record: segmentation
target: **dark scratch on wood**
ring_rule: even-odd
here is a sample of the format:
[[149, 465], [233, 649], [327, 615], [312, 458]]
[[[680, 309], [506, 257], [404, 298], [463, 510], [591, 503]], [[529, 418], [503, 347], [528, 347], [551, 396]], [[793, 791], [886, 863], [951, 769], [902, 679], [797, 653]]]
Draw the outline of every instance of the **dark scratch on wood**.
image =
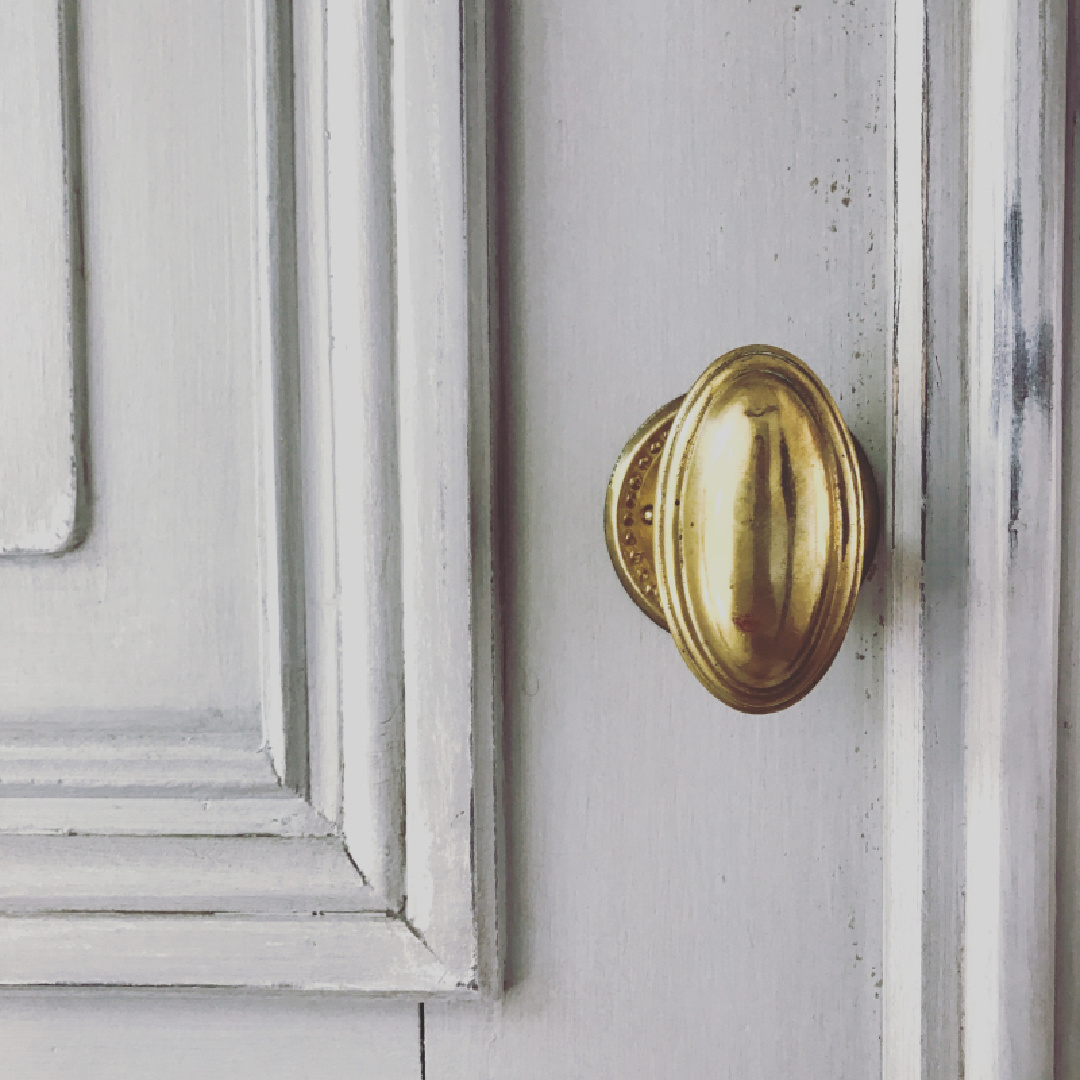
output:
[[1053, 389], [1053, 328], [1045, 318], [1040, 320], [1034, 342], [1030, 340], [1024, 322], [1022, 279], [1023, 273], [1023, 217], [1019, 201], [1015, 199], [1007, 216], [1004, 240], [1004, 269], [995, 335], [995, 376], [993, 383], [996, 417], [1001, 415], [1000, 395], [1008, 388], [1010, 395], [1010, 474], [1009, 539], [1010, 559], [1015, 557], [1018, 541], [1018, 525], [1021, 514], [1021, 491], [1023, 480], [1021, 448], [1025, 415], [1029, 401], [1046, 419], [1051, 417]]

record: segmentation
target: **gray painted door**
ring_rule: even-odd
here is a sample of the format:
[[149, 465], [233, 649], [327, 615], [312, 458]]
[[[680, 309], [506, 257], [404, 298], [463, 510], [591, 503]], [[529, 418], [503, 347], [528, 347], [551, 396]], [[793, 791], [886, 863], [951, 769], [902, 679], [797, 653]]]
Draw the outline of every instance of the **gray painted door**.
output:
[[[882, 477], [886, 435], [887, 196], [893, 169], [886, 95], [890, 3], [622, 0], [617, 4], [532, 0], [497, 4], [502, 526], [509, 990], [496, 1004], [427, 1004], [422, 1022], [415, 1002], [44, 992], [0, 1000], [2, 1074], [14, 1078], [418, 1077], [447, 1078], [873, 1077], [881, 1066], [882, 574], [870, 574], [846, 644], [824, 682], [798, 706], [772, 717], [742, 717], [708, 696], [686, 669], [667, 635], [638, 613], [607, 564], [601, 517], [606, 480], [622, 443], [649, 412], [686, 389], [712, 359], [736, 345], [764, 341], [794, 351], [817, 369]], [[193, 357], [230, 327], [235, 347], [212, 361], [235, 363], [239, 387], [251, 378], [243, 318], [189, 284], [215, 275], [243, 293], [251, 266], [219, 240], [250, 229], [250, 203], [234, 180], [247, 164], [244, 0], [99, 0], [81, 5], [85, 53], [91, 359], [105, 370], [153, 371], [164, 335]], [[232, 577], [231, 609], [234, 614], [251, 598]]]

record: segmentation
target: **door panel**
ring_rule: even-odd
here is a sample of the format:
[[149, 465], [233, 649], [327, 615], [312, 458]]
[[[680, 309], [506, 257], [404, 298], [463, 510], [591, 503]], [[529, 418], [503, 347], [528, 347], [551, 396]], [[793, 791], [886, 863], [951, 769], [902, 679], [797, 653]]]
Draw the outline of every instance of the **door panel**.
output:
[[86, 542], [58, 559], [0, 560], [0, 600], [6, 615], [0, 627], [0, 715], [94, 709], [257, 710], [260, 690], [254, 355], [251, 320], [252, 255], [246, 10], [242, 0], [222, 4], [79, 4], [77, 61], [83, 149], [83, 245], [86, 264], [90, 503]]
[[[557, 0], [492, 0], [498, 321], [506, 821], [507, 991], [497, 1002], [391, 1002], [344, 997], [43, 993], [0, 997], [4, 1076], [620, 1077], [874, 1077], [882, 1069], [882, 800], [886, 753], [890, 782], [888, 1073], [1045, 1074], [1050, 1012], [1052, 681], [1057, 525], [1058, 69], [1063, 0], [904, 7], [908, 64], [892, 66], [889, 4], [625, 0], [616, 7]], [[1, 564], [0, 712], [145, 706], [247, 710], [259, 697], [252, 207], [248, 2], [103, 0], [80, 5], [92, 529], [85, 545], [62, 559]], [[609, 567], [600, 523], [606, 479], [626, 436], [726, 349], [756, 340], [791, 349], [821, 373], [884, 486], [887, 455], [900, 462], [897, 613], [913, 620], [910, 691], [930, 704], [884, 700], [885, 550], [871, 569], [845, 646], [821, 686], [790, 711], [762, 718], [732, 714], [697, 685], [665, 635], [636, 610]], [[1072, 1070], [1076, 919], [1071, 674], [1062, 679], [1057, 1071]], [[906, 155], [895, 176], [888, 81], [903, 66]], [[900, 245], [916, 270], [893, 283], [890, 192], [905, 189]], [[1065, 580], [1063, 657], [1070, 658], [1074, 588]], [[386, 31], [394, 0], [362, 7]], [[1065, 489], [1066, 576], [1075, 513]], [[1066, 422], [1066, 479], [1074, 473], [1075, 433]], [[316, 26], [326, 10], [318, 0], [296, 0]], [[889, 662], [893, 690], [907, 692], [903, 666]], [[898, 343], [887, 340], [896, 283]], [[897, 711], [911, 726], [898, 756]]]
[[505, 403], [504, 552], [508, 609], [505, 672], [510, 991], [496, 1010], [437, 1004], [427, 1008], [428, 1077], [872, 1076], [880, 1070], [882, 716], [882, 560], [864, 588], [847, 641], [826, 679], [801, 704], [773, 716], [742, 716], [713, 700], [686, 669], [668, 636], [635, 609], [607, 562], [601, 514], [607, 477], [624, 440], [653, 409], [686, 390], [709, 361], [738, 344], [763, 341], [791, 350], [816, 368], [884, 481], [888, 195], [892, 169], [886, 90], [888, 5], [657, 3], [633, 0], [618, 7], [537, 0], [510, 5], [500, 27]]
[[[85, 544], [60, 558], [0, 560], [0, 714], [115, 731], [116, 716], [138, 727], [137, 710], [157, 710], [152, 723], [186, 737], [178, 714], [237, 711], [241, 727], [258, 712], [260, 693], [255, 354], [251, 331], [254, 265], [248, 1], [97, 0], [63, 5], [75, 9], [79, 32], [78, 67], [83, 144], [92, 519]], [[69, 990], [0, 995], [0, 1073], [8, 1080], [160, 1078], [164, 1080], [362, 1077], [372, 1080], [417, 1080], [421, 1071], [417, 1004], [332, 996], [121, 993]], [[211, 885], [207, 862], [197, 858], [188, 881], [198, 888]], [[109, 889], [124, 876], [107, 863], [94, 866]], [[54, 20], [57, 3], [33, 0]], [[184, 790], [170, 775], [160, 787]]]
[[71, 190], [77, 183], [69, 93], [70, 72], [64, 59], [66, 35], [58, 31], [56, 6], [7, 3], [0, 4], [0, 129], [4, 134], [0, 165], [0, 201], [10, 210], [0, 218], [0, 249], [6, 254], [0, 267], [0, 325], [4, 326], [1, 367], [3, 414], [0, 433], [0, 553], [56, 552], [77, 542], [76, 507], [77, 480], [75, 368], [82, 360], [82, 342], [75, 311], [81, 312], [81, 291], [78, 287], [77, 219]]
[[[892, 180], [886, 90], [888, 5], [626, 1], [617, 6], [536, 0], [495, 6], [497, 29], [501, 307], [505, 744], [508, 827], [509, 991], [498, 1005], [427, 1004], [422, 1046], [413, 1003], [197, 996], [46, 996], [0, 1000], [0, 1045], [19, 1048], [10, 1076], [414, 1076], [461, 1077], [874, 1076], [879, 1070], [881, 951], [882, 572], [871, 572], [843, 651], [819, 688], [795, 708], [772, 717], [741, 717], [710, 698], [687, 671], [667, 635], [647, 621], [624, 594], [606, 559], [601, 515], [606, 478], [625, 439], [650, 411], [686, 389], [710, 360], [735, 345], [762, 340], [791, 350], [816, 367], [883, 479], [886, 428], [887, 194]], [[248, 310], [249, 253], [237, 264], [213, 223], [156, 220], [148, 193], [193, 160], [170, 151], [195, 122], [171, 117], [176, 134], [131, 175], [142, 275], [132, 283], [119, 261], [97, 279], [98, 303], [115, 305], [115, 321], [100, 326], [90, 345], [106, 353], [132, 324], [147, 351], [157, 330], [179, 325], [186, 312]], [[172, 19], [205, 35], [189, 55], [219, 75], [223, 55], [242, 55], [242, 4], [148, 5], [115, 0], [83, 7], [89, 56], [98, 55], [103, 88], [146, 69], [173, 62], [192, 39], [152, 22]], [[163, 304], [152, 326], [140, 297], [156, 244], [208, 252], [211, 271], [174, 251], [170, 266], [192, 290]], [[243, 99], [242, 78], [214, 89], [194, 72], [190, 99], [211, 127]], [[92, 177], [94, 140], [154, 139], [150, 110], [137, 109], [138, 130], [124, 135], [106, 108], [87, 140]], [[227, 197], [232, 227], [248, 209], [232, 173], [203, 193], [211, 210]], [[215, 572], [209, 587], [235, 596], [234, 613], [255, 605], [252, 583]], [[248, 512], [214, 488], [208, 528], [221, 530]], [[107, 187], [111, 228], [97, 237], [105, 255], [126, 217], [122, 190]], [[211, 335], [186, 358], [214, 373], [222, 342]], [[226, 563], [254, 549], [254, 538], [228, 533]], [[242, 353], [248, 331], [222, 313], [228, 344]], [[239, 154], [223, 134], [222, 161]], [[121, 448], [137, 461], [143, 444]]]

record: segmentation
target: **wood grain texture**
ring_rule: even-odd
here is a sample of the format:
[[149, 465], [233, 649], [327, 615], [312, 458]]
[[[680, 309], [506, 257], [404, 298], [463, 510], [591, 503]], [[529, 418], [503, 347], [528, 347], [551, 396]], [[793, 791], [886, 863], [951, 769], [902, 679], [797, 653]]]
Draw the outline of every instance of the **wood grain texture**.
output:
[[4, 407], [0, 427], [0, 554], [62, 552], [82, 539], [76, 524], [80, 470], [75, 418], [84, 404], [75, 397], [83, 366], [82, 248], [79, 181], [80, 144], [73, 90], [75, 54], [67, 3], [25, 3], [7, 0], [0, 5], [0, 129], [4, 134], [0, 163], [0, 253], [0, 324], [4, 329], [0, 360], [0, 399]]
[[848, 641], [822, 686], [795, 708], [772, 718], [732, 714], [702, 691], [665, 635], [636, 611], [609, 566], [602, 531], [603, 490], [619, 448], [650, 410], [683, 392], [712, 358], [740, 342], [767, 341], [791, 349], [819, 371], [882, 477], [886, 446], [887, 190], [893, 181], [886, 88], [890, 6], [622, 4], [617, 18], [593, 5], [546, 2], [498, 6], [501, 254], [502, 535], [507, 597], [505, 666], [509, 989], [499, 1004], [427, 1006], [427, 1077], [873, 1076], [880, 1069], [882, 702], [881, 577], [875, 573], [865, 588]]

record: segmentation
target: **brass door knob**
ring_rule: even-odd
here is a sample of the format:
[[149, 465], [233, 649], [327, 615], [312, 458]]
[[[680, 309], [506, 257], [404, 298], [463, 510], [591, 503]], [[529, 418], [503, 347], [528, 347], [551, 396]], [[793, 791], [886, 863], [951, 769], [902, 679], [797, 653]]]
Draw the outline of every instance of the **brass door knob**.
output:
[[871, 467], [827, 390], [806, 364], [781, 349], [753, 344], [729, 352], [708, 367], [686, 395], [659, 409], [636, 431], [622, 451], [608, 485], [605, 512], [606, 542], [617, 573], [633, 600], [653, 620], [670, 631], [687, 665], [712, 694], [742, 712], [761, 713], [784, 709], [805, 696], [825, 674], [839, 650], [851, 620], [858, 592], [878, 540], [879, 502]]

